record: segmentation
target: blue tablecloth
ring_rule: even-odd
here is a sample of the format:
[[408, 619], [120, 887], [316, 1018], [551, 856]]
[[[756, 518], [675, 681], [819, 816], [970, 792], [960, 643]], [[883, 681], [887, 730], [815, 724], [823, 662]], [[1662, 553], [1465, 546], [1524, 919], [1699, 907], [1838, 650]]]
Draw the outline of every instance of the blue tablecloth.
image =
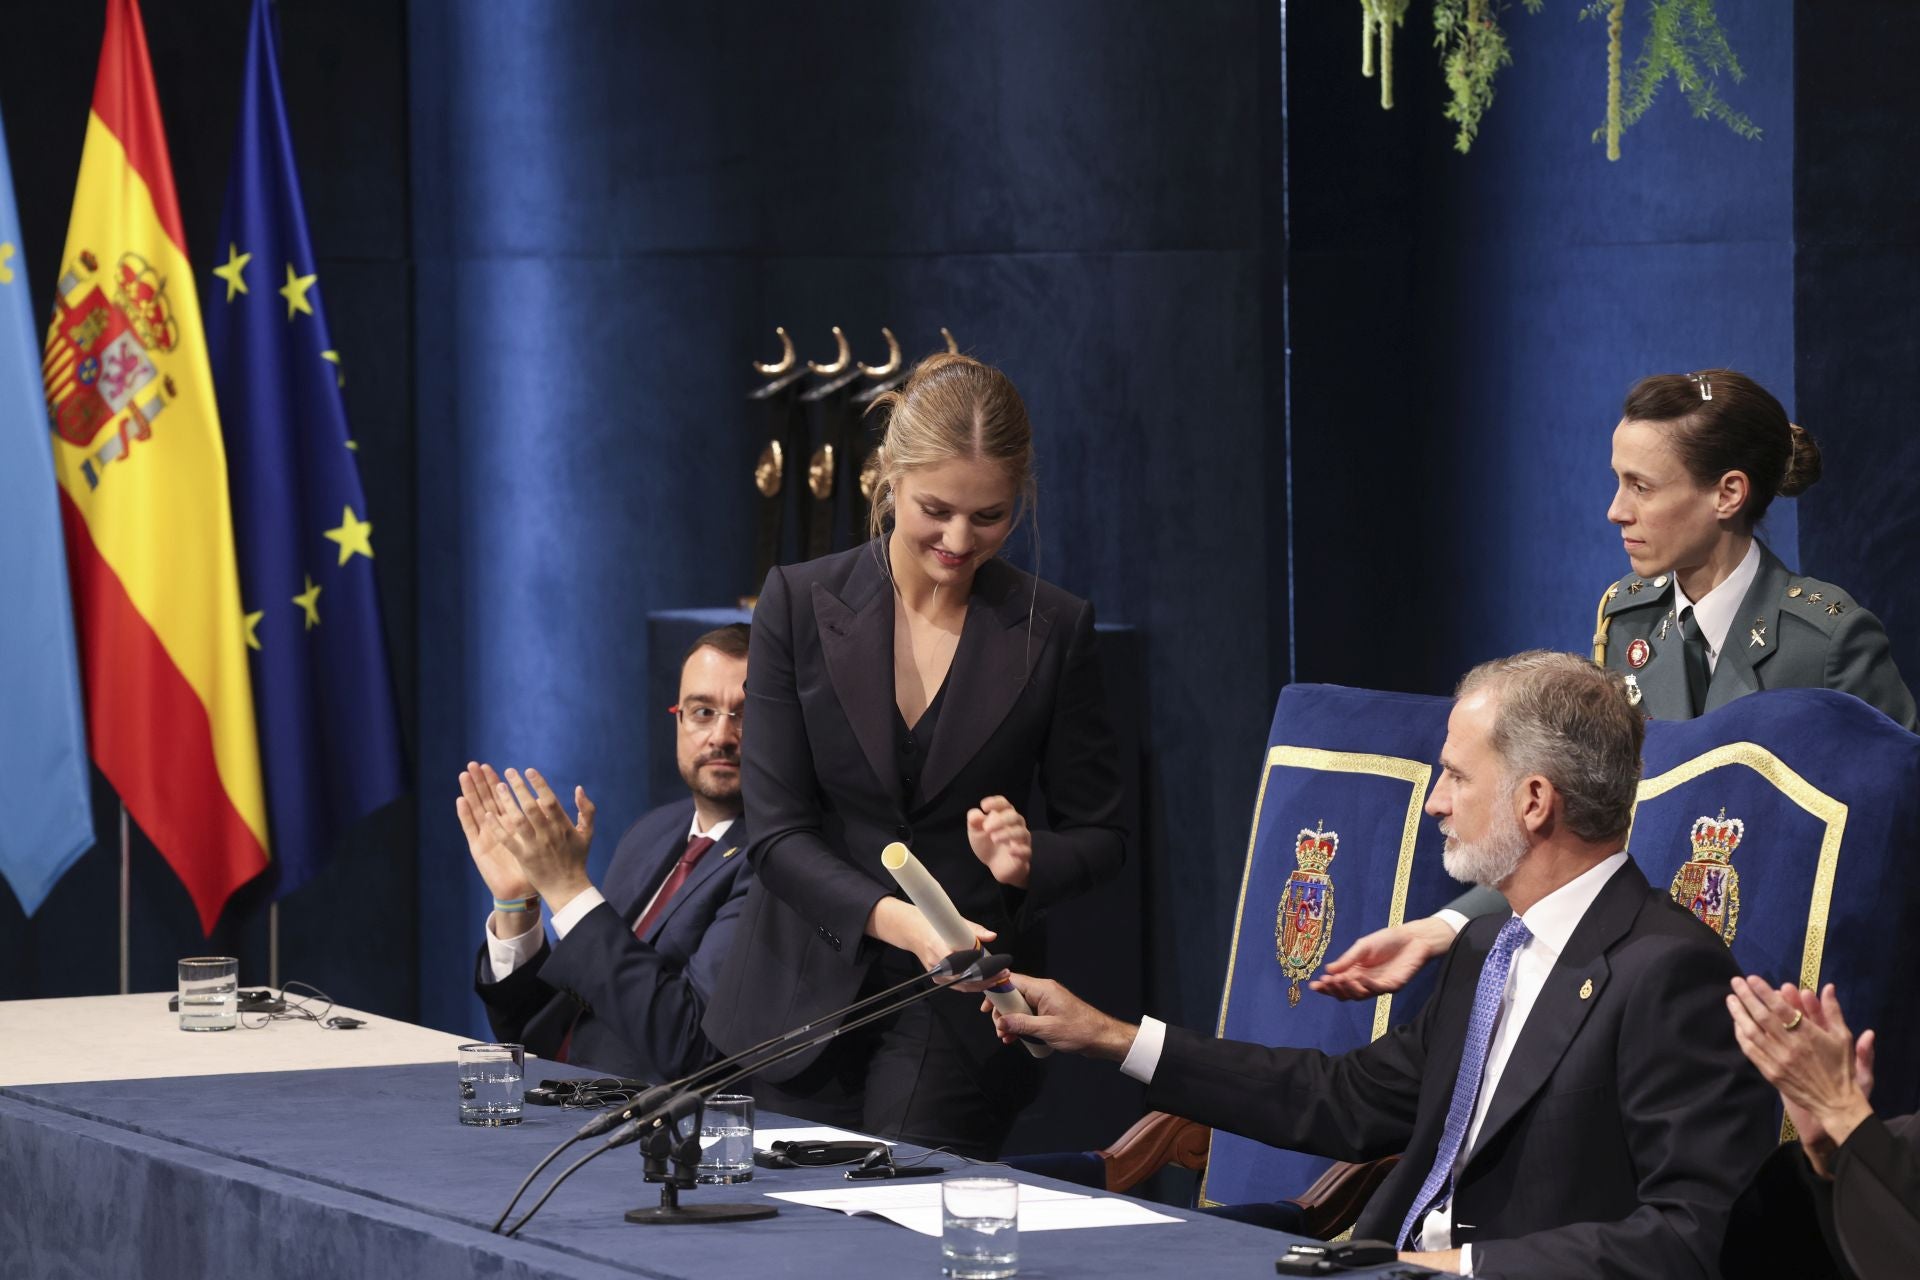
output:
[[[0, 1088], [0, 1271], [11, 1277], [401, 1277], [412, 1280], [494, 1277], [605, 1277], [939, 1276], [938, 1241], [882, 1221], [784, 1204], [775, 1219], [722, 1226], [640, 1227], [622, 1221], [625, 1209], [658, 1202], [659, 1188], [643, 1183], [636, 1150], [610, 1152], [575, 1174], [516, 1241], [485, 1230], [536, 1160], [584, 1121], [581, 1113], [529, 1107], [527, 1123], [512, 1129], [467, 1128], [455, 1122], [455, 1068], [450, 1064]], [[1175, 1210], [1184, 1223], [1026, 1234], [1021, 1243], [1023, 1277], [1269, 1276], [1289, 1236]], [[748, 1185], [688, 1191], [687, 1201], [762, 1200], [764, 1191], [846, 1186], [838, 1170], [761, 1170]], [[576, 1074], [542, 1062], [530, 1075]]]

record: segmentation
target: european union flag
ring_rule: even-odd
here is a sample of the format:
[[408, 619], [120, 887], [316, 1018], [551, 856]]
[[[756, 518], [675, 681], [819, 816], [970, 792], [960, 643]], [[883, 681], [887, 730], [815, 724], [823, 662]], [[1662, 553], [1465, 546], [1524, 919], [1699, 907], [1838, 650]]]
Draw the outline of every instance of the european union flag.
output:
[[236, 149], [206, 305], [207, 330], [226, 443], [241, 584], [279, 897], [310, 880], [342, 829], [404, 791], [403, 757], [375, 582], [376, 526], [367, 509], [344, 407], [342, 368], [329, 336], [284, 107], [268, 4], [255, 0]]
[[28, 915], [35, 911], [60, 875], [94, 843], [89, 796], [89, 776], [70, 600], [37, 332], [33, 322], [3, 129], [0, 129], [0, 549], [0, 606], [7, 611], [0, 638], [0, 777], [7, 779], [12, 813], [0, 827], [0, 868]]

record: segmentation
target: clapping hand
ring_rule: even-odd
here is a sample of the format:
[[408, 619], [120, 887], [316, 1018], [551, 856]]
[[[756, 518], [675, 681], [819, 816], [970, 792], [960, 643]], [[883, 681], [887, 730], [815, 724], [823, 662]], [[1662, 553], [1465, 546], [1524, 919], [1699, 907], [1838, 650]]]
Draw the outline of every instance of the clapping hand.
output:
[[1817, 996], [1790, 983], [1775, 990], [1757, 977], [1734, 977], [1727, 1002], [1740, 1048], [1780, 1094], [1814, 1170], [1824, 1177], [1832, 1176], [1827, 1164], [1836, 1148], [1871, 1111], [1869, 1100], [1874, 1074], [1874, 1034], [1870, 1029], [1855, 1039], [1845, 1021], [1832, 983]]
[[[490, 765], [470, 761], [459, 777], [460, 796], [456, 799], [456, 811], [474, 863], [495, 899], [505, 901], [524, 899], [533, 892], [531, 884], [512, 852], [497, 834], [501, 829], [495, 810], [495, 790], [501, 780]], [[522, 918], [516, 933], [531, 925]], [[538, 923], [536, 912], [531, 918], [531, 923]]]
[[591, 885], [586, 869], [596, 810], [583, 788], [576, 787], [574, 796], [578, 820], [570, 819], [539, 771], [529, 768], [524, 776], [509, 768], [503, 782], [494, 778], [491, 810], [483, 817], [482, 828], [493, 841], [509, 852], [526, 879], [552, 910], [558, 910]]
[[978, 807], [969, 810], [967, 817], [967, 834], [973, 853], [989, 870], [997, 882], [1013, 887], [1026, 888], [1030, 878], [1032, 851], [1031, 834], [1025, 819], [1003, 795], [986, 797]]

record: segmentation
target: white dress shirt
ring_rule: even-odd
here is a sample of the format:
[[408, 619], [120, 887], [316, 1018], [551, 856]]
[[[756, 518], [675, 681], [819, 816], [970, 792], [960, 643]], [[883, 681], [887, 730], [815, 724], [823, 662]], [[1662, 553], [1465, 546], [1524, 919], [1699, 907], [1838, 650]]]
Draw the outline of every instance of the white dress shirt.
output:
[[1717, 666], [1717, 661], [1734, 626], [1740, 606], [1757, 576], [1761, 560], [1758, 540], [1750, 540], [1748, 550], [1730, 575], [1696, 601], [1690, 600], [1680, 585], [1678, 575], [1674, 575], [1674, 617], [1677, 623], [1682, 610], [1691, 606], [1706, 645], [1710, 674]]
[[[489, 959], [495, 982], [504, 981], [508, 975], [537, 955], [544, 939], [543, 930], [533, 927], [510, 938], [502, 939], [494, 933], [490, 911], [485, 929]], [[563, 939], [576, 924], [605, 899], [596, 887], [589, 886], [559, 910], [551, 913], [550, 922], [556, 941]], [[699, 829], [697, 813], [690, 827], [689, 840], [705, 836], [718, 843], [735, 820], [731, 818], [722, 820], [706, 831]], [[665, 878], [653, 893], [655, 898], [665, 883]], [[653, 904], [652, 897], [640, 914]]]
[[[1522, 916], [1532, 936], [1514, 953], [1501, 1009], [1489, 1047], [1470, 1125], [1456, 1165], [1456, 1174], [1471, 1155], [1501, 1076], [1535, 1002], [1567, 942], [1608, 879], [1627, 861], [1623, 850], [1608, 857], [1537, 902]], [[1147, 1016], [1120, 1069], [1132, 1079], [1150, 1083], [1164, 1046], [1165, 1024]], [[1451, 1201], [1427, 1213], [1413, 1243], [1417, 1249], [1438, 1251], [1452, 1248]], [[1462, 1247], [1462, 1274], [1472, 1275], [1471, 1245]]]

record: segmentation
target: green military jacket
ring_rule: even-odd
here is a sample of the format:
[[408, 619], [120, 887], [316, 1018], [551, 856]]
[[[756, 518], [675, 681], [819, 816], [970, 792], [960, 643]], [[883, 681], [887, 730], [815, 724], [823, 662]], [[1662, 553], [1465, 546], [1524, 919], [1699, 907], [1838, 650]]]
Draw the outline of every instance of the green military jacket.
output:
[[[1793, 573], [1761, 543], [1761, 566], [1724, 641], [1707, 690], [1705, 710], [1710, 711], [1747, 694], [1770, 688], [1827, 688], [1850, 693], [1871, 704], [1910, 731], [1917, 730], [1916, 704], [1893, 661], [1887, 636], [1878, 619], [1835, 585]], [[1625, 675], [1639, 691], [1641, 710], [1657, 719], [1691, 719], [1680, 625], [1674, 615], [1674, 590], [1671, 573], [1645, 579], [1631, 574], [1608, 587], [1600, 602], [1594, 642], [1594, 659]]]

